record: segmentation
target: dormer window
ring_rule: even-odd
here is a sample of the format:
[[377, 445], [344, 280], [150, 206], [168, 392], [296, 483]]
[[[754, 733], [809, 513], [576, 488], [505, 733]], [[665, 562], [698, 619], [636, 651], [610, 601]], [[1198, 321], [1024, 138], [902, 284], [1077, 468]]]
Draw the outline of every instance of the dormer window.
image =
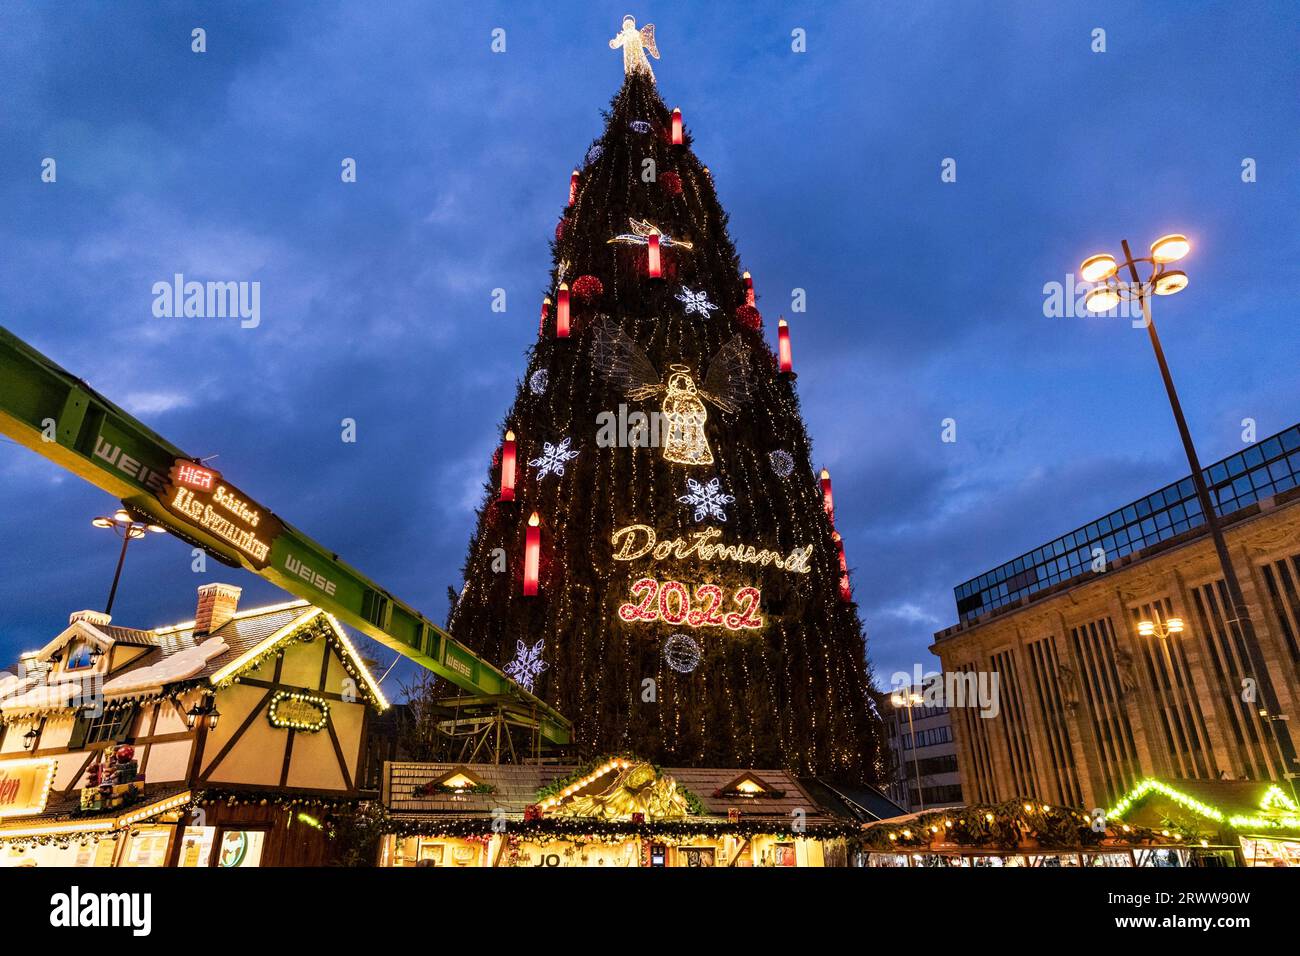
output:
[[737, 777], [715, 792], [715, 796], [726, 796], [756, 798], [761, 797], [780, 798], [785, 792], [771, 786], [761, 778], [752, 772], [746, 772]]
[[67, 648], [67, 654], [65, 670], [77, 670], [88, 669], [94, 666], [101, 653], [98, 648], [85, 641], [76, 641]]

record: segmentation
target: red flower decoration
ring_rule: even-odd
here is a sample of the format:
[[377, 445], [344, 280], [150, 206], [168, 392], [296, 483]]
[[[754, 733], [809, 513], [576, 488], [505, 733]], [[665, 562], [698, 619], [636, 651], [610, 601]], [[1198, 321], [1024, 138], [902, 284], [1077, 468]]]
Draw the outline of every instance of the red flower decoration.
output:
[[762, 326], [762, 315], [756, 307], [748, 305], [742, 305], [737, 309], [735, 317], [738, 324], [745, 328], [753, 330], [759, 330]]
[[661, 174], [659, 178], [664, 188], [669, 194], [674, 196], [681, 195], [683, 190], [680, 176], [675, 172], [669, 171]]
[[584, 303], [589, 303], [603, 294], [604, 288], [600, 279], [592, 275], [584, 275], [577, 278], [573, 283], [570, 290], [573, 297]]

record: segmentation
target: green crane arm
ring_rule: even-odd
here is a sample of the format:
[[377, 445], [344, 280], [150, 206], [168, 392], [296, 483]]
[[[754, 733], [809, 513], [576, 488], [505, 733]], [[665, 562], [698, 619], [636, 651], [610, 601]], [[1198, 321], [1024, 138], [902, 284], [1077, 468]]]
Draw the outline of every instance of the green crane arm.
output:
[[537, 716], [543, 738], [558, 744], [569, 743], [571, 724], [558, 711], [522, 688], [412, 608], [407, 606], [311, 539], [261, 507], [192, 458], [5, 329], [0, 326], [0, 432], [121, 500], [129, 508], [187, 541], [198, 544], [227, 564], [244, 568], [335, 615], [364, 634], [397, 651], [474, 695], [511, 695]]

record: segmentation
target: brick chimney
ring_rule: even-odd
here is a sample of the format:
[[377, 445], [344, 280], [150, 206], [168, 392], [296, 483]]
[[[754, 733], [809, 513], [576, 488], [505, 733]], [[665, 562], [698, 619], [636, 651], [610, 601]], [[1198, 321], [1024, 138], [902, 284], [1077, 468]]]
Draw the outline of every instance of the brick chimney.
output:
[[242, 592], [242, 588], [220, 583], [204, 584], [198, 588], [198, 602], [195, 617], [194, 635], [199, 636], [208, 634], [218, 629], [230, 620], [237, 611], [239, 598]]

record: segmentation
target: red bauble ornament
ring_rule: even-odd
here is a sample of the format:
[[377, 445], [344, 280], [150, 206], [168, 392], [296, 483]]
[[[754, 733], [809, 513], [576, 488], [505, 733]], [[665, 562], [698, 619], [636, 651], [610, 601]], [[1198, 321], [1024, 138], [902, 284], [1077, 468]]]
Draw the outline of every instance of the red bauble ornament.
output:
[[752, 330], [759, 330], [762, 326], [762, 318], [761, 314], [757, 308], [751, 305], [742, 305], [737, 309], [735, 317], [738, 324], [745, 328]]
[[573, 283], [570, 290], [573, 297], [585, 304], [589, 303], [603, 294], [604, 289], [601, 280], [593, 275], [584, 275], [577, 278]]
[[677, 172], [669, 171], [661, 174], [659, 179], [665, 190], [670, 195], [677, 196], [681, 195], [683, 191], [681, 179]]
[[567, 219], [561, 218], [557, 224], [555, 231], [555, 237], [556, 241], [562, 240], [565, 230], [567, 222]]

